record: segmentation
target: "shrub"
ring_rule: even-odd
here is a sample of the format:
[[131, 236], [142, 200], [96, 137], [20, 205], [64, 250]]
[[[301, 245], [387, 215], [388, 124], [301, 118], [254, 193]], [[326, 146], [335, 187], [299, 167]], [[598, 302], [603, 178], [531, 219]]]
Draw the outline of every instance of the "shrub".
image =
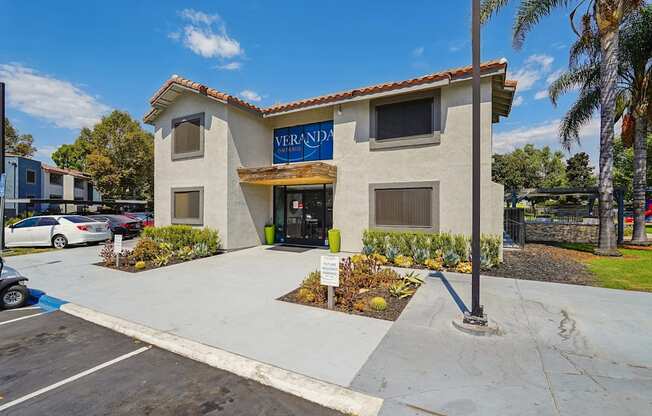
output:
[[145, 261], [140, 260], [142, 261], [137, 261], [134, 266], [135, 270], [141, 270], [145, 269], [146, 265]]
[[210, 256], [212, 254], [209, 249], [207, 244], [205, 243], [201, 243], [194, 245], [192, 248], [192, 254], [194, 258], [198, 258]]
[[300, 288], [297, 295], [297, 299], [301, 302], [307, 303], [311, 303], [314, 302], [316, 297], [314, 293], [310, 290], [306, 288]]
[[[466, 236], [446, 233], [399, 232], [369, 229], [364, 231], [362, 239], [365, 254], [369, 255], [376, 253], [383, 255], [390, 261], [395, 262], [395, 258], [400, 255], [412, 257], [420, 263], [430, 258], [435, 259], [442, 257], [444, 253], [453, 252], [462, 260], [466, 261], [469, 257], [470, 238]], [[503, 236], [481, 235], [481, 253], [485, 258], [484, 263], [494, 266], [499, 263], [499, 254]], [[422, 257], [427, 253], [426, 258]]]
[[212, 254], [216, 253], [219, 249], [221, 245], [219, 235], [217, 230], [206, 228], [200, 229], [185, 225], [172, 225], [161, 227], [148, 227], [143, 230], [143, 236], [151, 239], [158, 244], [165, 243], [170, 244], [173, 251], [177, 251], [187, 246], [192, 247], [199, 244], [205, 244], [208, 251]]
[[471, 262], [460, 262], [457, 266], [455, 270], [456, 271], [460, 273], [467, 273], [467, 274], [472, 272], [472, 266]]
[[314, 301], [320, 303], [324, 303], [327, 299], [327, 287], [321, 285], [320, 280], [320, 271], [312, 271], [304, 280], [301, 285], [301, 288], [310, 291], [314, 296]]
[[149, 238], [141, 238], [136, 245], [132, 251], [131, 256], [135, 261], [150, 261], [154, 259], [161, 251], [158, 244]]
[[184, 246], [176, 252], [176, 256], [179, 260], [184, 261], [192, 260], [194, 258], [194, 254], [192, 248], [188, 246]]
[[378, 311], [383, 311], [387, 309], [387, 303], [385, 299], [381, 297], [373, 297], [369, 302], [370, 307], [375, 310]]
[[104, 265], [107, 266], [112, 266], [115, 262], [116, 259], [114, 251], [114, 246], [112, 242], [107, 242], [102, 248], [100, 251], [100, 256], [102, 257]]
[[443, 266], [443, 262], [438, 259], [434, 259], [430, 258], [432, 259], [427, 259], [424, 263], [425, 266], [429, 269], [433, 270], [438, 271], [442, 270]]
[[412, 258], [412, 257], [402, 255], [398, 255], [394, 260], [394, 264], [400, 267], [404, 267], [408, 268], [413, 266], [414, 262]]

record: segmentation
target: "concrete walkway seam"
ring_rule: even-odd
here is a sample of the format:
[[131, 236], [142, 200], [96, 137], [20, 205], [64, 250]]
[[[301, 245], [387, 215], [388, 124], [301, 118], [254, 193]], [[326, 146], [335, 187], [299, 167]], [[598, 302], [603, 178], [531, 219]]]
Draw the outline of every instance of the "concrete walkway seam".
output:
[[109, 315], [72, 303], [61, 304], [60, 310], [72, 315], [185, 357], [235, 374], [337, 411], [358, 416], [377, 416], [383, 404], [383, 399], [360, 393], [344, 387], [316, 379], [257, 361], [226, 351]]

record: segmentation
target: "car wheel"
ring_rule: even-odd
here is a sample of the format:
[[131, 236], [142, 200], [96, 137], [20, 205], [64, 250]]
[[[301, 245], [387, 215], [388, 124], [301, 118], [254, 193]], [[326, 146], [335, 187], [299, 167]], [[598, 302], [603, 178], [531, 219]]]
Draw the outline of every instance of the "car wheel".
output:
[[52, 243], [53, 247], [57, 249], [61, 249], [65, 248], [68, 244], [68, 240], [67, 239], [64, 235], [58, 234], [52, 238]]
[[26, 303], [28, 296], [28, 291], [26, 287], [22, 285], [13, 285], [4, 291], [2, 295], [2, 305], [4, 309], [13, 309], [21, 307]]

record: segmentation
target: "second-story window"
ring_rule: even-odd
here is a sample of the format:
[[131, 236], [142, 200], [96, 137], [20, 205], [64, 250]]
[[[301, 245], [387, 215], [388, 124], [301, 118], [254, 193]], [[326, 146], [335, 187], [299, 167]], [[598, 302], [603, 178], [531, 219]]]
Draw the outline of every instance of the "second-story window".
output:
[[380, 140], [431, 134], [433, 133], [433, 98], [427, 98], [390, 104], [380, 105], [376, 107], [376, 139]]
[[26, 183], [29, 184], [36, 184], [36, 173], [34, 170], [28, 169], [27, 168], [26, 175]]
[[74, 178], [74, 188], [78, 190], [84, 190], [84, 180], [79, 178]]
[[60, 174], [50, 173], [49, 178], [49, 182], [52, 186], [53, 185], [63, 186], [63, 175]]
[[172, 160], [179, 159], [197, 157], [203, 156], [204, 150], [204, 113], [200, 113], [179, 118], [172, 120]]

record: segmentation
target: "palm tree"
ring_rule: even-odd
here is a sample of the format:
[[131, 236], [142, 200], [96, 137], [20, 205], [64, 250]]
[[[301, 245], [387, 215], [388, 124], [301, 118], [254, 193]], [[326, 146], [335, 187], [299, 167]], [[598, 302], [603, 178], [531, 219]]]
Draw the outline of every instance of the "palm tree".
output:
[[[617, 88], [616, 120], [623, 116], [623, 140], [634, 146], [634, 230], [632, 242], [646, 243], [645, 217], [646, 189], [647, 131], [652, 125], [650, 121], [650, 103], [652, 99], [652, 65], [648, 64], [652, 54], [652, 6], [648, 6], [628, 16], [620, 30], [619, 65], [619, 82]], [[582, 29], [582, 35], [571, 48], [569, 67], [549, 88], [549, 96], [555, 106], [560, 95], [579, 88], [579, 94], [576, 101], [567, 112], [560, 126], [560, 137], [563, 145], [569, 150], [574, 142], [579, 142], [579, 129], [590, 120], [593, 114], [600, 106], [600, 87], [599, 42], [594, 29], [588, 25]]]
[[[571, 23], [580, 6], [587, 5], [586, 11], [580, 19], [584, 22], [593, 20], [596, 26], [600, 45], [600, 106], [601, 116], [599, 182], [599, 210], [600, 222], [597, 254], [608, 255], [617, 255], [613, 211], [613, 151], [614, 125], [616, 105], [616, 91], [618, 75], [618, 61], [617, 57], [619, 36], [619, 28], [625, 16], [643, 5], [643, 0], [520, 0], [513, 26], [513, 44], [516, 49], [520, 48], [526, 36], [542, 17], [549, 15], [555, 8], [575, 6], [570, 15]], [[510, 0], [483, 0], [481, 8], [481, 20], [486, 21], [500, 9], [508, 4]]]

